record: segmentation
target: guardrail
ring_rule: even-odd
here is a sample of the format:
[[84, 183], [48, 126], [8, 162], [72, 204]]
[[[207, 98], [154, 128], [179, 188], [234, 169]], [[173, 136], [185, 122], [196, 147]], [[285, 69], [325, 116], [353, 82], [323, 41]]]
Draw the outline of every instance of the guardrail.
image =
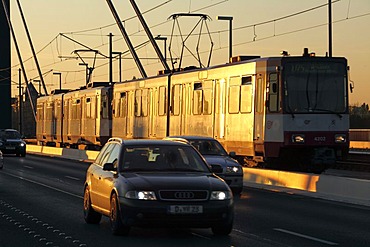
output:
[[[249, 168], [244, 167], [244, 186], [277, 190], [288, 192], [294, 190], [294, 193], [304, 194], [308, 196], [363, 205], [370, 206], [370, 180], [345, 177], [340, 177], [322, 174], [318, 175], [293, 172], [279, 171], [263, 169]], [[41, 154], [69, 159], [84, 161], [93, 161], [99, 153], [98, 151], [81, 150], [31, 145], [27, 145], [27, 153]]]

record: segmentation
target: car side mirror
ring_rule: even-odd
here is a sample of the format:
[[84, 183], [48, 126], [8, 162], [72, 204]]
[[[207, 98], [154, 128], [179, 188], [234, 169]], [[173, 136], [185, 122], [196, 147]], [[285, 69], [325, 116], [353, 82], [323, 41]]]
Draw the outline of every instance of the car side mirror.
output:
[[103, 166], [103, 170], [106, 171], [116, 171], [116, 168], [115, 168], [113, 163], [105, 163]]
[[232, 151], [229, 153], [229, 155], [230, 157], [235, 158], [236, 156], [236, 152]]

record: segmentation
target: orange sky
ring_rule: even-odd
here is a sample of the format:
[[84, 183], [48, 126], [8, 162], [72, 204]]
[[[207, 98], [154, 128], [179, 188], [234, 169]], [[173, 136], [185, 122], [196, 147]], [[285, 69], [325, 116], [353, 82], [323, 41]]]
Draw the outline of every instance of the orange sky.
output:
[[[233, 55], [279, 56], [281, 50], [286, 50], [292, 55], [301, 55], [304, 47], [308, 48], [319, 56], [324, 56], [328, 49], [327, 7], [317, 7], [329, 2], [326, 0], [299, 1], [295, 0], [266, 0], [252, 1], [230, 0], [204, 0], [200, 1], [180, 0], [136, 0], [137, 4], [142, 12], [149, 11], [143, 15], [154, 36], [160, 35], [170, 37], [173, 22], [166, 19], [172, 14], [194, 12], [209, 15], [212, 20], [207, 22], [214, 45], [211, 65], [226, 63], [228, 55], [228, 22], [215, 20], [217, 15], [233, 16]], [[33, 0], [31, 1], [20, 1], [43, 72], [47, 73], [44, 78], [49, 90], [57, 88], [59, 78], [51, 73], [55, 71], [62, 72], [63, 87], [74, 88], [84, 85], [85, 71], [84, 67], [78, 64], [82, 62], [76, 58], [65, 60], [66, 56], [71, 57], [73, 51], [82, 47], [57, 34], [62, 33], [88, 46], [108, 55], [108, 33], [114, 33], [114, 51], [128, 51], [106, 2], [107, 1], [75, 0], [51, 1], [43, 0]], [[350, 79], [355, 83], [355, 90], [350, 96], [350, 104], [370, 103], [366, 72], [370, 70], [370, 32], [367, 31], [370, 23], [370, 0], [333, 0], [333, 56], [347, 57], [350, 68]], [[11, 1], [11, 17], [24, 61], [32, 56], [15, 1]], [[145, 33], [136, 18], [125, 21], [126, 30], [130, 35], [133, 44], [137, 45], [146, 41]], [[108, 71], [107, 60], [99, 59], [96, 63], [93, 80], [104, 81], [108, 80]], [[122, 20], [135, 16], [129, 1], [117, 1], [113, 2]], [[132, 59], [123, 59], [123, 79], [129, 79], [140, 74]], [[13, 46], [12, 53], [12, 66], [13, 93], [17, 93], [19, 61]], [[141, 60], [149, 75], [155, 75], [162, 67], [158, 60]], [[38, 77], [34, 62], [31, 58], [25, 63], [28, 79]], [[140, 57], [156, 57], [153, 49], [148, 45], [138, 51]], [[188, 32], [199, 19], [188, 19], [181, 22], [183, 32]], [[206, 53], [209, 49], [209, 37], [203, 35], [200, 50]], [[172, 48], [176, 55], [180, 53], [179, 38], [173, 40]], [[118, 61], [114, 65], [115, 72], [114, 79], [118, 81]], [[299, 12], [306, 12], [286, 18], [282, 18]], [[93, 59], [84, 61], [92, 65]], [[195, 63], [188, 58], [187, 63]], [[159, 43], [161, 49], [164, 43]]]

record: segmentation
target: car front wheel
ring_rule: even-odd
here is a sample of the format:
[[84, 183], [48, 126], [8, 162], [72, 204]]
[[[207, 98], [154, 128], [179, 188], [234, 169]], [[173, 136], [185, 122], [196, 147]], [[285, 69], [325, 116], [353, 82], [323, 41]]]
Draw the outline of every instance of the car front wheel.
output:
[[87, 224], [99, 224], [101, 220], [102, 216], [100, 213], [98, 213], [92, 208], [90, 196], [90, 192], [88, 186], [85, 187], [84, 196], [84, 218]]
[[130, 230], [130, 226], [126, 226], [122, 223], [121, 216], [120, 212], [118, 199], [116, 194], [113, 194], [111, 198], [110, 209], [110, 214], [109, 218], [110, 218], [111, 229], [114, 235], [128, 235]]

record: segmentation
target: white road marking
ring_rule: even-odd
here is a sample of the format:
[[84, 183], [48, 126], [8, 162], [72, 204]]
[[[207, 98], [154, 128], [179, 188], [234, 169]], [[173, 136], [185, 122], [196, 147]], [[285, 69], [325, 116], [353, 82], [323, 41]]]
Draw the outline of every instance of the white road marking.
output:
[[307, 239], [322, 243], [329, 245], [338, 245], [340, 244], [336, 243], [328, 241], [321, 239], [306, 235], [298, 233], [283, 229], [278, 228], [274, 228], [273, 230], [296, 236]]
[[34, 167], [29, 166], [25, 165], [24, 167], [30, 169], [34, 169]]
[[83, 196], [81, 196], [65, 191], [58, 188], [57, 188], [35, 181], [19, 176], [6, 172], [2, 172], [3, 174], [7, 174], [8, 175], [25, 181], [39, 185], [56, 191], [72, 196], [78, 198], [83, 199]]
[[81, 179], [77, 178], [70, 176], [65, 176], [65, 177], [76, 181], [81, 181], [79, 180]]
[[192, 232], [191, 234], [198, 237], [209, 240], [210, 240], [212, 239], [205, 236]]

